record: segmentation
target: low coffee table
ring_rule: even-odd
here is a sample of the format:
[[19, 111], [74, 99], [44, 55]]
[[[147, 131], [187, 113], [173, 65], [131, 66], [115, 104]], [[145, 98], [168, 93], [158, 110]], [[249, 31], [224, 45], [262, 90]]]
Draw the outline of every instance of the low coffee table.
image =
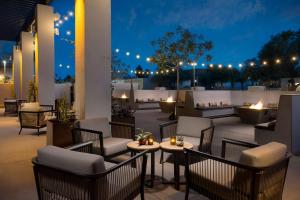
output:
[[162, 152], [162, 178], [164, 178], [164, 166], [163, 153], [166, 152], [173, 154], [174, 160], [174, 182], [162, 182], [165, 183], [174, 183], [175, 185], [175, 189], [178, 190], [179, 190], [180, 180], [179, 161], [180, 155], [178, 154], [183, 154], [183, 150], [186, 149], [192, 149], [194, 145], [188, 142], [184, 142], [184, 146], [182, 147], [177, 146], [175, 145], [171, 145], [169, 140], [164, 142], [160, 143], [160, 147]]
[[149, 187], [153, 187], [153, 183], [155, 178], [155, 152], [159, 150], [160, 148], [160, 144], [158, 142], [154, 142], [153, 145], [139, 145], [138, 141], [132, 141], [127, 144], [127, 148], [135, 155], [135, 153], [138, 153], [143, 151], [148, 150], [151, 155], [151, 174], [150, 183]]

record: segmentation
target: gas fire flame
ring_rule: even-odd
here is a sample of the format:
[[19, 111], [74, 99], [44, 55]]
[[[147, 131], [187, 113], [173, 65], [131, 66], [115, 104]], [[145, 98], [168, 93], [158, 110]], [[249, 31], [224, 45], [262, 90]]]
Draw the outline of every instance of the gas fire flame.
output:
[[260, 101], [256, 104], [253, 104], [248, 108], [253, 109], [259, 110], [263, 109], [263, 103], [264, 102]]

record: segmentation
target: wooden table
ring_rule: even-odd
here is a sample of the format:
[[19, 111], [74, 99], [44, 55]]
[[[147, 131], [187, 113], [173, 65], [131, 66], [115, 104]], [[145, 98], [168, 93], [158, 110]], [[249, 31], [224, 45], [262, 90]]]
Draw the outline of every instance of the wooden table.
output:
[[158, 142], [154, 142], [153, 145], [139, 145], [138, 141], [132, 141], [127, 144], [127, 148], [131, 151], [134, 156], [136, 152], [137, 153], [147, 150], [148, 150], [151, 156], [151, 175], [149, 187], [153, 187], [153, 183], [155, 178], [155, 152], [159, 150], [160, 148], [160, 144]]
[[180, 155], [178, 154], [182, 154], [184, 149], [192, 149], [194, 145], [188, 142], [184, 142], [184, 146], [183, 147], [175, 146], [177, 145], [172, 145], [171, 146], [170, 141], [168, 141], [160, 143], [160, 147], [162, 152], [162, 179], [164, 179], [164, 166], [163, 153], [165, 152], [172, 153], [174, 158], [174, 182], [162, 182], [166, 184], [173, 183], [175, 184], [175, 189], [178, 190], [179, 190], [180, 180], [179, 161]]

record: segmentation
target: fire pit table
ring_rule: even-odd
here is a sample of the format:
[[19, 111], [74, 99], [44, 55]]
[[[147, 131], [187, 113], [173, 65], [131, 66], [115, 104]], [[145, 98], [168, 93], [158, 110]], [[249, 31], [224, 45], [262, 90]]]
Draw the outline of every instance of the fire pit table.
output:
[[272, 110], [271, 108], [266, 108], [254, 109], [247, 106], [243, 106], [236, 109], [238, 109], [238, 114], [240, 118], [243, 123], [252, 124], [256, 124], [268, 122], [270, 119], [271, 114]]

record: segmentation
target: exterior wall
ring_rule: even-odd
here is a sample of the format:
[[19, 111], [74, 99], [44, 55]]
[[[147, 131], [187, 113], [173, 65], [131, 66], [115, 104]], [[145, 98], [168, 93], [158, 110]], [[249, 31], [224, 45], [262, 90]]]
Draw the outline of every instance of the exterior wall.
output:
[[20, 99], [22, 94], [21, 90], [22, 88], [21, 69], [22, 71], [22, 59], [21, 61], [22, 56], [21, 51], [15, 46], [14, 45], [13, 52], [13, 72], [14, 90], [15, 97]]

